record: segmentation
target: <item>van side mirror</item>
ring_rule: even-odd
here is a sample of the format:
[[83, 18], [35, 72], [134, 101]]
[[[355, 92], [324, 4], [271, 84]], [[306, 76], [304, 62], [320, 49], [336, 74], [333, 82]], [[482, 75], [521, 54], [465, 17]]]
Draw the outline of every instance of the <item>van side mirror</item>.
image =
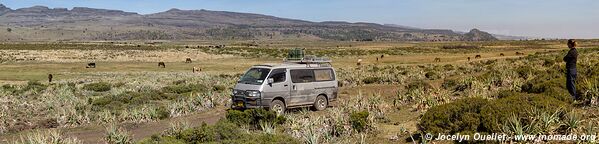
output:
[[274, 78], [268, 78], [267, 80], [268, 84], [272, 84], [274, 82]]

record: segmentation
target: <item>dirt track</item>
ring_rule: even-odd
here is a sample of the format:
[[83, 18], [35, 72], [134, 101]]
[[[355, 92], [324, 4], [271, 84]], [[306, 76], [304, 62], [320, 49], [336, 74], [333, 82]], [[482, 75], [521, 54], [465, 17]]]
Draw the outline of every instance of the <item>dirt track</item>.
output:
[[[126, 129], [133, 136], [133, 140], [136, 141], [149, 137], [154, 134], [157, 134], [169, 128], [171, 123], [175, 121], [185, 121], [189, 123], [191, 127], [199, 126], [203, 123], [212, 124], [216, 123], [220, 119], [224, 117], [225, 112], [225, 108], [221, 107], [217, 107], [212, 110], [207, 111], [180, 117], [173, 118], [154, 122], [143, 123], [137, 124], [128, 123], [120, 124], [119, 126]], [[75, 137], [83, 143], [88, 144], [100, 144], [104, 143], [103, 139], [105, 135], [105, 126], [101, 125], [89, 125], [85, 126], [72, 128], [66, 128], [60, 129], [65, 137]], [[10, 134], [6, 135], [0, 135], [0, 143], [10, 143], [20, 139], [20, 134]]]

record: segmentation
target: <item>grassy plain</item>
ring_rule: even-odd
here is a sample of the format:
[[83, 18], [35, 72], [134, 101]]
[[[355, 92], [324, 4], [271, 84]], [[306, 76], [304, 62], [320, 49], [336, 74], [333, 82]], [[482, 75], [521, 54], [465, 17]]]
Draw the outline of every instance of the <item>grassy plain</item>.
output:
[[[0, 140], [13, 141], [41, 130], [40, 139], [46, 137], [43, 131], [50, 129], [60, 131], [61, 138], [76, 139], [85, 143], [100, 143], [107, 138], [102, 133], [108, 125], [118, 125], [130, 134], [133, 141], [167, 141], [185, 132], [164, 132], [176, 128], [175, 124], [184, 121], [189, 128], [199, 126], [203, 122], [214, 124], [223, 117], [228, 103], [228, 93], [238, 76], [252, 65], [264, 63], [280, 63], [289, 48], [306, 48], [308, 54], [331, 57], [339, 79], [343, 85], [340, 90], [340, 101], [326, 111], [314, 112], [303, 109], [291, 111], [284, 116], [287, 120], [286, 124], [255, 128], [245, 125], [241, 127], [251, 134], [286, 134], [301, 142], [310, 143], [318, 142], [331, 143], [357, 142], [380, 143], [411, 143], [412, 139], [422, 141], [418, 136], [426, 131], [461, 132], [441, 124], [431, 124], [430, 120], [421, 117], [442, 119], [444, 115], [436, 115], [435, 112], [448, 113], [434, 108], [469, 98], [482, 98], [493, 102], [489, 106], [494, 106], [513, 95], [539, 94], [560, 100], [559, 104], [574, 106], [573, 110], [563, 111], [550, 126], [556, 127], [542, 132], [530, 131], [526, 133], [558, 133], [563, 134], [587, 132], [587, 128], [596, 128], [599, 124], [593, 116], [599, 113], [593, 104], [576, 106], [558, 94], [551, 93], [564, 92], [558, 77], [546, 81], [545, 77], [558, 76], [563, 65], [560, 58], [566, 49], [563, 41], [550, 41], [441, 42], [358, 42], [312, 41], [185, 41], [160, 44], [147, 44], [138, 42], [22, 43], [0, 44], [0, 83], [4, 86], [0, 90], [0, 102], [4, 107], [0, 113]], [[595, 69], [598, 63], [596, 59], [599, 40], [580, 40], [581, 57], [579, 61], [581, 66], [580, 91], [590, 103], [596, 102], [599, 84], [591, 79], [597, 76]], [[354, 126], [354, 117], [348, 114], [368, 111], [366, 132]], [[520, 114], [522, 124], [532, 127], [531, 120], [524, 117], [536, 117], [526, 114]], [[572, 126], [572, 117], [566, 116], [574, 112], [588, 114], [576, 117], [578, 125]], [[95, 62], [98, 68], [84, 68], [88, 62]], [[47, 82], [47, 74], [54, 74], [53, 84]], [[192, 67], [202, 68], [202, 72], [192, 73]], [[489, 129], [475, 129], [479, 132], [498, 132]], [[156, 63], [164, 61], [167, 68], [160, 68]], [[491, 118], [476, 115], [475, 119], [487, 120]], [[194, 59], [193, 63], [184, 63], [187, 57]], [[209, 112], [221, 113], [207, 118]], [[504, 129], [500, 132], [509, 133], [515, 130]], [[362, 59], [361, 67], [356, 65], [358, 59]], [[226, 45], [226, 48], [215, 48], [216, 45]], [[104, 82], [110, 88], [104, 92]], [[465, 122], [460, 126], [467, 127], [470, 122]], [[435, 62], [434, 58], [440, 58], [441, 62]], [[495, 122], [507, 126], [507, 122]], [[475, 55], [482, 55], [476, 60]]]

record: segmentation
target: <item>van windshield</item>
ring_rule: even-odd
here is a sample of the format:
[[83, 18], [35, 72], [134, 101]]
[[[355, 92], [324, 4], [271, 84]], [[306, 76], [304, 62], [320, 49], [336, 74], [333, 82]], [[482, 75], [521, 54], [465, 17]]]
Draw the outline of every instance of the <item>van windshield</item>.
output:
[[264, 68], [252, 68], [246, 72], [241, 78], [239, 82], [240, 83], [247, 84], [258, 85], [262, 84], [269, 73], [270, 71], [270, 69]]

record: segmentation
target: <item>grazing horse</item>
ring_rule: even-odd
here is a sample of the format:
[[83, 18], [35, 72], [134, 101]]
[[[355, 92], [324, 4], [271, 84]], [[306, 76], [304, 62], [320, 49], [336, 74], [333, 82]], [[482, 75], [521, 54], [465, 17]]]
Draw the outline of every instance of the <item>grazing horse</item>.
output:
[[96, 68], [96, 63], [88, 63], [86, 67], [87, 68]]
[[516, 55], [524, 55], [524, 53], [518, 52], [516, 52]]
[[357, 66], [360, 66], [362, 61], [362, 59], [358, 59], [357, 64]]
[[469, 57], [467, 57], [467, 60], [470, 61], [472, 59]]
[[434, 62], [441, 62], [441, 59], [437, 57], [437, 58], [434, 59]]
[[49, 83], [51, 83], [53, 78], [53, 75], [52, 74], [48, 74], [48, 79]]
[[500, 56], [505, 56], [504, 53], [500, 53]]
[[186, 58], [185, 64], [186, 63], [192, 63], [192, 62], [191, 58]]
[[158, 65], [160, 67], [165, 68], [165, 63], [163, 62], [159, 62]]
[[384, 57], [384, 55], [381, 55], [380, 58], [383, 59]]
[[379, 60], [378, 56], [376, 59], [377, 63]]
[[482, 56], [481, 55], [477, 55], [476, 54], [475, 59], [482, 58]]

